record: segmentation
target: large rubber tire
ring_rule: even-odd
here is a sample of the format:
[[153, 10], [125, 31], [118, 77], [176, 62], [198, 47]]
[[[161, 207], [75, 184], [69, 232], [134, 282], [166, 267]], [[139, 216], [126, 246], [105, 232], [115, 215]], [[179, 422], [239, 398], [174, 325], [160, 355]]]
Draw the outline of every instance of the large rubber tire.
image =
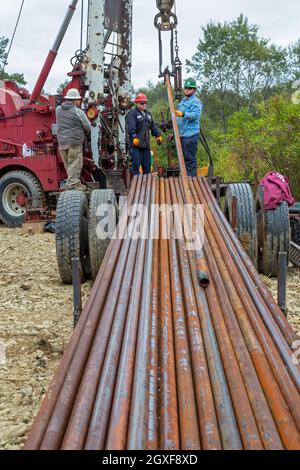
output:
[[287, 253], [287, 260], [289, 263], [290, 237], [290, 233], [289, 210], [287, 202], [284, 201], [273, 210], [266, 210], [264, 207], [264, 188], [259, 185], [256, 196], [256, 210], [257, 218], [258, 240], [258, 268], [260, 273], [270, 277], [277, 277], [278, 273], [278, 255], [279, 251]]
[[290, 219], [291, 231], [291, 240], [295, 243], [300, 246], [300, 219], [298, 218], [292, 218]]
[[77, 257], [80, 259], [81, 267], [82, 282], [90, 278], [91, 271], [88, 246], [88, 220], [89, 212], [87, 199], [83, 193], [79, 191], [68, 191], [61, 194], [58, 200], [56, 220], [56, 247], [57, 261], [61, 279], [64, 284], [72, 284], [72, 258]]
[[236, 219], [237, 227], [237, 236], [255, 266], [257, 262], [257, 232], [256, 219], [253, 194], [250, 185], [246, 183], [229, 184], [225, 197], [224, 214], [231, 225], [232, 223], [232, 215], [233, 198], [236, 197], [237, 203], [237, 221]]
[[[107, 249], [109, 245], [116, 225], [118, 221], [118, 207], [116, 197], [113, 190], [96, 190], [92, 192], [90, 200], [89, 235], [89, 248], [91, 267], [92, 279], [95, 280]], [[107, 223], [106, 219], [110, 215], [115, 218], [108, 223]]]
[[22, 205], [18, 203], [17, 198], [21, 195], [27, 197], [33, 198], [32, 208], [42, 206], [45, 195], [42, 186], [36, 177], [29, 172], [19, 170], [21, 171], [13, 171], [6, 174], [0, 179], [0, 218], [3, 222], [3, 223], [9, 227], [21, 227], [24, 221], [26, 213], [25, 201]]
[[291, 241], [300, 246], [300, 202], [296, 202], [293, 206], [289, 207], [290, 218], [291, 234]]
[[296, 202], [295, 204], [289, 207], [289, 212], [293, 214], [300, 214], [300, 202]]

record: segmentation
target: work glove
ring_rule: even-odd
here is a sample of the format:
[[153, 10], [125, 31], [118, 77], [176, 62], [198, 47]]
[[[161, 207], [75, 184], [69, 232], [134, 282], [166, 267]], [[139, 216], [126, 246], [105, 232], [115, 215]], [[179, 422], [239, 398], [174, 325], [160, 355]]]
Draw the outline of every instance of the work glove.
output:
[[158, 145], [161, 145], [163, 141], [163, 140], [162, 136], [159, 136], [156, 138]]
[[133, 140], [133, 144], [135, 147], [139, 147], [140, 143], [140, 140], [138, 138], [134, 138]]
[[177, 117], [184, 118], [185, 114], [184, 112], [177, 110], [176, 109], [175, 113]]

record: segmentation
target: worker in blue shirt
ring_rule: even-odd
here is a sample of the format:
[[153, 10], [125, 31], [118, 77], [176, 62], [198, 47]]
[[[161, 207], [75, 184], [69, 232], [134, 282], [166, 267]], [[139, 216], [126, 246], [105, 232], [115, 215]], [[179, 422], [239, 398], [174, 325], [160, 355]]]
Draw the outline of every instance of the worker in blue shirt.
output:
[[180, 136], [187, 170], [188, 175], [193, 177], [197, 175], [197, 152], [200, 129], [200, 120], [203, 108], [203, 104], [196, 96], [197, 87], [196, 80], [192, 78], [190, 78], [185, 81], [184, 88], [184, 92], [185, 96], [178, 106], [176, 113]]
[[139, 175], [141, 166], [144, 174], [149, 174], [151, 171], [151, 158], [150, 137], [150, 133], [157, 138], [156, 139], [159, 145], [162, 143], [162, 136], [160, 131], [156, 125], [151, 113], [146, 110], [147, 102], [147, 98], [144, 94], [140, 93], [135, 99], [136, 108], [129, 112], [127, 118], [127, 127], [129, 138], [129, 142], [131, 161], [131, 169], [130, 169], [132, 176]]

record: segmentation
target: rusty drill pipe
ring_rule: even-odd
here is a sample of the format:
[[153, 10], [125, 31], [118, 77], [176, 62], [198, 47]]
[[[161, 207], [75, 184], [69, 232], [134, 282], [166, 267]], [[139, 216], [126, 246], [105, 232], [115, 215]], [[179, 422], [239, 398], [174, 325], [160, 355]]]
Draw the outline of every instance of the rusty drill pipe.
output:
[[[239, 282], [239, 273], [234, 261], [238, 259], [239, 256], [231, 257], [227, 251], [225, 241], [228, 241], [225, 236], [221, 236], [221, 226], [219, 232], [211, 214], [207, 209], [207, 215], [211, 222], [216, 237], [222, 252], [226, 259], [226, 263], [230, 273], [233, 282], [247, 313], [248, 317], [253, 328], [265, 353], [270, 365], [287, 403], [291, 408], [297, 427], [299, 427], [299, 414], [300, 406], [295, 406], [295, 403], [299, 403], [299, 395], [291, 378], [288, 372], [284, 366], [280, 357], [257, 311], [251, 301], [251, 298], [246, 288], [246, 284]], [[276, 337], [276, 345], [282, 346], [287, 344], [281, 336], [281, 344], [280, 339]], [[195, 180], [196, 189], [201, 195], [201, 182]], [[202, 197], [206, 198], [207, 194], [203, 188], [202, 193]], [[273, 317], [269, 313], [269, 319]]]
[[[108, 389], [110, 384], [106, 382], [104, 376], [100, 382], [93, 408], [92, 414], [85, 445], [85, 450], [100, 450], [104, 448], [107, 431], [106, 422], [108, 425], [108, 418], [107, 411], [111, 408], [113, 399], [115, 401], [116, 391], [113, 397]], [[131, 240], [134, 248], [134, 257], [138, 246], [139, 248], [138, 256], [141, 257], [139, 265], [137, 265], [139, 276], [134, 277], [132, 285], [128, 285], [129, 289], [128, 294], [130, 294], [129, 304], [127, 310], [126, 322], [132, 316], [131, 311], [136, 316], [136, 311], [139, 307], [139, 289], [141, 280], [140, 275], [143, 271], [144, 249], [144, 243], [138, 243], [138, 240]], [[143, 177], [144, 187], [140, 198], [139, 203], [149, 206], [150, 190], [151, 181], [150, 177]], [[124, 441], [126, 435], [119, 429], [115, 435], [115, 439], [119, 441], [114, 448], [121, 449], [125, 446]], [[121, 366], [122, 357], [124, 357], [122, 349], [121, 358], [113, 375], [111, 377], [109, 363], [106, 364], [106, 375], [112, 379], [116, 379], [116, 372]], [[123, 349], [126, 343], [128, 331], [127, 326], [127, 322], [124, 333], [123, 341], [117, 340], [121, 343]], [[105, 407], [103, 402], [104, 390], [109, 401]], [[126, 410], [128, 411], [130, 396], [125, 402]], [[111, 349], [119, 347], [111, 341]], [[110, 420], [113, 421], [114, 410], [112, 410]], [[133, 229], [134, 231], [138, 223], [136, 219]], [[136, 301], [133, 309], [133, 297]], [[123, 411], [124, 422], [126, 414]], [[118, 389], [118, 383], [116, 383], [116, 389]]]
[[[255, 306], [260, 313], [265, 325], [273, 339], [282, 357], [286, 362], [286, 366], [290, 369], [291, 375], [295, 374], [295, 384], [299, 383], [299, 373], [300, 369], [299, 366], [290, 368], [290, 365], [292, 353], [272, 315], [269, 315], [269, 310], [262, 298], [260, 294], [257, 290], [256, 285], [253, 281], [246, 268], [239, 263], [235, 263], [235, 267], [242, 277], [247, 287]], [[220, 234], [217, 236], [222, 238], [224, 247], [226, 247], [226, 252], [227, 256], [231, 256], [233, 260], [238, 259], [239, 254], [234, 245], [230, 235], [228, 236], [224, 228], [223, 224], [219, 225], [215, 222], [220, 227]], [[213, 211], [214, 206], [211, 199], [211, 195], [203, 188], [204, 182], [203, 180], [196, 180], [196, 188], [200, 185], [205, 201], [207, 198], [207, 203], [210, 210], [215, 214]], [[213, 219], [218, 220], [217, 215]]]
[[[217, 308], [212, 308], [214, 300], [218, 302], [222, 310], [228, 333], [227, 336], [224, 329], [222, 336], [226, 337], [231, 336], [235, 352], [250, 400], [253, 411], [261, 433], [265, 448], [272, 449], [281, 449], [282, 445], [275, 425], [259, 381], [256, 374], [250, 355], [253, 349], [261, 349], [258, 343], [251, 349], [249, 354], [237, 320], [239, 314], [245, 323], [245, 311], [243, 306], [234, 288], [228, 296], [225, 286], [227, 281], [224, 264], [218, 269], [216, 259], [220, 259], [220, 254], [212, 236], [206, 246], [207, 255], [214, 279], [213, 292], [209, 300], [216, 330], [221, 326], [223, 320], [217, 313]], [[252, 336], [248, 333], [246, 339]], [[218, 299], [223, 299], [221, 303]]]
[[[265, 391], [271, 404], [271, 408], [274, 415], [277, 419], [278, 426], [282, 440], [282, 441], [286, 448], [298, 448], [299, 444], [299, 437], [293, 420], [288, 411], [285, 403], [282, 397], [281, 392], [276, 382], [273, 377], [266, 360], [265, 359], [263, 354], [259, 353], [260, 348], [258, 343], [253, 345], [252, 350], [255, 350], [255, 356], [259, 355], [259, 362], [260, 368], [263, 372], [260, 376], [261, 381], [265, 382]], [[234, 286], [229, 276], [226, 276], [225, 264], [222, 265], [222, 259], [221, 252], [218, 252], [218, 247], [215, 242], [212, 246], [214, 256], [218, 263], [218, 267], [213, 272], [224, 274], [226, 283], [225, 284], [230, 290], [230, 298], [232, 302], [240, 300], [234, 291]], [[251, 332], [248, 323], [248, 329], [245, 335], [248, 339], [252, 337], [253, 339], [253, 332]], [[246, 309], [244, 313], [241, 306], [239, 311], [242, 316], [246, 313]], [[242, 319], [243, 325], [245, 325], [245, 319]], [[221, 299], [224, 301], [224, 292]], [[210, 241], [213, 243], [213, 236]], [[208, 258], [211, 262], [212, 258]], [[219, 287], [219, 284], [215, 284]]]
[[[128, 423], [131, 404], [131, 396], [134, 373], [135, 358], [136, 352], [136, 345], [138, 338], [138, 329], [142, 282], [142, 271], [138, 271], [138, 277], [136, 275], [128, 311], [125, 331], [122, 348], [121, 358], [118, 371], [118, 375], [115, 389], [113, 402], [105, 448], [110, 449], [121, 450], [126, 448]], [[120, 421], [120, 415], [122, 418]]]
[[[259, 287], [235, 236], [224, 221], [205, 182], [196, 178], [187, 180], [190, 201], [199, 212], [197, 204], [204, 204], [205, 220], [205, 241], [202, 254], [209, 269], [211, 282], [206, 289], [200, 288], [194, 250], [187, 250], [187, 237], [176, 238], [175, 223], [182, 222], [185, 200], [184, 181], [179, 178], [165, 180], [149, 175], [134, 178], [130, 197], [131, 203], [144, 205], [149, 211], [140, 221], [132, 214], [124, 212], [117, 231], [125, 235], [128, 222], [134, 232], [147, 221], [147, 233], [159, 235], [138, 239], [125, 238], [112, 240], [89, 299], [30, 434], [24, 449], [174, 449], [300, 449], [299, 417], [300, 399], [295, 383], [299, 380], [299, 368], [286, 365], [292, 354], [288, 342], [289, 330], [286, 320], [275, 318], [272, 305]], [[160, 212], [154, 207], [154, 203], [162, 205]], [[175, 212], [174, 205], [178, 206], [180, 218]], [[257, 299], [253, 295], [257, 286]], [[197, 230], [200, 237], [200, 225]]]
[[[266, 329], [274, 342], [278, 351], [284, 362], [289, 374], [287, 386], [292, 379], [299, 392], [300, 388], [300, 367], [294, 364], [292, 360], [292, 353], [279, 327], [275, 321], [272, 315], [269, 314], [270, 311], [257, 290], [256, 286], [245, 267], [240, 263], [233, 264], [231, 261], [238, 258], [238, 253], [233, 245], [231, 238], [226, 233], [222, 225], [220, 225], [220, 233], [217, 234], [225, 248], [225, 253], [229, 261], [228, 266], [235, 271], [233, 277], [234, 281], [239, 271], [242, 275], [243, 281], [237, 287], [242, 299], [249, 298], [252, 313], [251, 320], [261, 332], [261, 334], [265, 334]], [[213, 210], [213, 205], [208, 195], [209, 193], [204, 189], [202, 180], [196, 181], [196, 187], [202, 187], [202, 192], [211, 210]], [[285, 383], [283, 379], [283, 388], [287, 391]], [[259, 313], [259, 316], [252, 302], [253, 301]], [[272, 342], [269, 347], [275, 350]], [[279, 362], [272, 362], [278, 367]], [[248, 292], [245, 290], [247, 285]]]
[[[102, 414], [107, 414], [111, 397], [115, 376], [113, 372], [117, 368], [125, 320], [134, 268], [137, 257], [138, 244], [136, 240], [132, 239], [125, 269], [126, 274], [123, 278], [115, 314], [114, 321], [106, 351], [101, 348], [102, 338], [103, 333], [101, 329], [98, 330], [99, 339], [95, 336], [93, 347], [90, 354], [76, 399], [65, 436], [62, 448], [70, 450], [83, 447], [86, 431], [82, 432], [83, 429], [89, 429], [91, 433], [93, 425], [89, 422], [91, 415], [93, 406], [96, 407], [98, 402], [96, 392], [97, 382], [94, 377], [101, 373], [101, 378], [97, 394], [101, 394], [101, 401], [100, 405]], [[97, 433], [98, 436], [104, 433], [103, 442], [105, 438], [105, 430], [101, 433], [101, 429], [109, 417], [103, 415]], [[105, 307], [101, 315], [106, 316]], [[103, 370], [101, 371], [101, 365], [104, 360]]]
[[[159, 385], [158, 362], [158, 349], [159, 339], [158, 334], [159, 300], [159, 216], [158, 212], [152, 205], [152, 215], [153, 223], [151, 235], [153, 236], [153, 250], [152, 273], [152, 295], [151, 318], [150, 350], [149, 367], [148, 401], [147, 441], [145, 447], [148, 450], [153, 450], [158, 449], [159, 436], [158, 435], [158, 389]], [[154, 202], [157, 207], [159, 203], [159, 195], [158, 182], [157, 180]]]
[[[269, 311], [252, 280], [248, 272], [241, 262], [234, 265], [230, 262], [229, 266], [234, 266], [234, 270], [241, 272], [245, 283], [238, 286], [239, 290], [245, 291], [245, 286], [246, 284], [248, 289], [247, 298], [251, 294], [251, 298], [256, 306], [265, 325], [273, 339], [279, 352], [284, 360], [286, 366], [289, 370], [291, 376], [295, 382], [296, 386], [300, 391], [300, 384], [299, 367], [292, 365], [292, 353], [281, 332], [273, 317], [269, 315]], [[229, 258], [231, 254], [232, 259], [237, 259], [238, 253], [234, 246], [230, 237], [226, 233], [222, 225], [219, 225], [223, 238], [223, 245], [226, 241], [225, 247], [227, 248], [226, 253]], [[206, 201], [212, 211], [213, 209], [213, 205], [208, 195], [203, 186], [203, 180], [195, 180], [196, 188], [201, 187], [204, 199]], [[227, 250], [229, 250], [230, 255], [229, 255]], [[240, 294], [243, 298], [243, 293]]]
[[[183, 195], [184, 203], [188, 205], [192, 206], [192, 201], [189, 184], [189, 179], [187, 173], [178, 126], [176, 118], [174, 102], [173, 99], [170, 77], [167, 73], [165, 77], [167, 87], [168, 97], [172, 120], [175, 140], [181, 175], [182, 181], [183, 191]], [[206, 288], [209, 284], [209, 276], [207, 268], [207, 264], [202, 249], [196, 249], [194, 253], [194, 261], [196, 266], [198, 279], [201, 287]], [[192, 239], [193, 228], [195, 225], [195, 220], [188, 218], [189, 239]], [[196, 231], [197, 234], [197, 228]]]
[[[214, 314], [218, 317], [218, 321], [214, 323], [215, 330], [225, 372], [231, 396], [240, 433], [243, 443], [243, 447], [250, 450], [259, 449], [263, 449], [263, 447], [260, 436], [248, 397], [242, 376], [237, 362], [232, 344], [228, 339], [229, 335], [222, 315], [222, 311], [215, 293], [214, 286], [210, 285], [206, 290], [206, 294], [213, 320]], [[216, 253], [206, 253], [209, 246], [209, 241], [212, 236], [207, 223], [205, 224], [206, 234], [206, 242], [204, 248], [204, 253], [206, 254], [209, 265]], [[193, 190], [193, 185], [191, 181], [193, 197], [195, 197]], [[210, 270], [211, 276], [214, 272]], [[198, 201], [194, 199], [194, 204]]]
[[[189, 304], [185, 306], [183, 297], [182, 274], [180, 271], [180, 264], [178, 258], [178, 254], [174, 237], [174, 227], [171, 227], [171, 235], [168, 241], [169, 257], [171, 267], [172, 265], [171, 274], [172, 296], [173, 320], [173, 325], [175, 345], [176, 379], [177, 378], [178, 399], [181, 449], [185, 450], [200, 449], [200, 438], [198, 426], [197, 413], [190, 352], [186, 323], [186, 310], [189, 310]], [[165, 180], [165, 199], [168, 206], [171, 207], [171, 197], [169, 181]]]
[[[92, 306], [96, 300], [100, 283], [107, 289], [111, 280], [110, 275], [112, 275], [112, 268], [115, 264], [119, 254], [122, 244], [122, 239], [118, 240], [113, 239], [107, 251], [91, 293], [88, 299], [85, 307], [82, 313], [60, 364], [43, 402], [39, 413], [30, 432], [24, 447], [24, 450], [28, 449], [33, 450], [39, 448], [56, 403], [57, 398], [62, 388], [66, 376], [74, 355], [77, 351], [78, 347], [78, 343], [84, 332], [89, 334], [86, 338], [87, 345], [92, 338], [90, 337], [93, 333], [94, 326], [98, 321], [98, 315], [94, 318], [90, 319], [90, 311]], [[134, 177], [128, 198], [128, 204], [131, 205], [136, 195], [137, 184], [139, 183], [139, 179]], [[127, 215], [123, 213], [121, 216], [121, 222]], [[85, 325], [89, 326], [88, 330]]]
[[219, 220], [223, 225], [228, 234], [231, 238], [232, 241], [245, 266], [253, 281], [256, 285], [263, 299], [270, 310], [274, 318], [281, 330], [289, 345], [291, 346], [294, 341], [299, 339], [299, 335], [296, 334], [291, 325], [287, 322], [285, 317], [265, 283], [261, 279], [251, 260], [235, 236], [231, 226], [215, 200], [213, 195], [206, 180], [203, 180], [206, 192], [215, 209], [215, 213]]
[[[63, 437], [64, 427], [67, 423], [71, 411], [74, 398], [76, 394], [77, 388], [80, 383], [84, 369], [96, 331], [99, 327], [103, 325], [103, 331], [107, 332], [104, 337], [107, 342], [107, 336], [110, 332], [116, 299], [111, 284], [109, 292], [112, 299], [112, 304], [108, 306], [110, 318], [103, 320], [103, 316], [100, 316], [103, 305], [107, 300], [103, 294], [99, 298], [99, 293], [103, 292], [105, 283], [102, 283], [98, 292], [98, 301], [93, 303], [91, 309], [91, 315], [95, 320], [91, 333], [91, 328], [86, 327], [81, 336], [78, 345], [77, 353], [74, 357], [70, 366], [61, 391], [52, 414], [47, 430], [47, 434], [41, 445], [41, 450], [54, 449], [59, 448]], [[115, 265], [111, 267], [117, 274], [118, 280], [115, 279], [115, 289], [119, 288], [121, 276], [125, 266], [129, 244], [128, 240], [125, 240], [124, 244], [127, 250], [121, 249], [117, 267]], [[104, 279], [106, 275], [110, 281], [116, 277], [112, 278], [110, 270], [106, 269]], [[138, 181], [137, 195], [139, 193], [139, 189], [146, 184]], [[73, 383], [73, 387], [71, 392], [68, 384], [71, 379]]]
[[[169, 450], [180, 448], [180, 441], [177, 394], [175, 363], [174, 338], [172, 315], [171, 283], [170, 274], [170, 267], [168, 251], [168, 242], [165, 235], [165, 231], [167, 226], [167, 214], [165, 209], [160, 212], [160, 308], [161, 312], [160, 329], [161, 333], [160, 338], [160, 361], [159, 365], [161, 372], [161, 379], [160, 418], [160, 447]], [[164, 179], [160, 179], [159, 192], [160, 190], [160, 204], [165, 205], [165, 183]]]
[[[179, 257], [180, 269], [182, 273], [183, 291], [187, 317], [186, 321], [188, 330], [192, 362], [196, 398], [197, 402], [198, 418], [202, 448], [205, 450], [213, 450], [222, 449], [218, 423], [215, 408], [213, 394], [206, 357], [205, 350], [197, 308], [197, 304], [194, 293], [192, 280], [189, 271], [189, 266], [184, 244], [183, 240], [177, 240], [178, 250], [181, 256]], [[172, 204], [179, 204], [175, 186], [173, 179], [170, 179], [170, 185]]]
[[[75, 397], [85, 369], [86, 363], [78, 353], [74, 358], [71, 364], [63, 387], [57, 402], [47, 429], [47, 435], [43, 440], [41, 447], [42, 450], [55, 449], [60, 447], [63, 437], [63, 433], [71, 412]], [[120, 286], [124, 271], [130, 243], [130, 241], [125, 240], [124, 245], [126, 249], [121, 250], [119, 261], [114, 273], [110, 287], [108, 296], [105, 300], [104, 314], [101, 315], [100, 320], [94, 332], [96, 331], [96, 340], [102, 334], [102, 341], [98, 340], [100, 344], [98, 353], [101, 357], [105, 351], [114, 318], [115, 309], [120, 290]], [[100, 308], [98, 303], [94, 303], [92, 310], [99, 312]], [[74, 385], [71, 391], [68, 384], [71, 379]], [[142, 182], [142, 191], [145, 191], [145, 181]], [[84, 353], [90, 354], [90, 348]], [[79, 348], [80, 346], [83, 336], [79, 342]], [[97, 335], [100, 330], [101, 334]]]
[[151, 208], [153, 204], [155, 204], [157, 188], [157, 178], [153, 178], [153, 183], [151, 197], [151, 207], [149, 204], [149, 213], [147, 237], [146, 245], [145, 263], [144, 276], [141, 272], [142, 282], [142, 289], [141, 304], [143, 308], [140, 315], [136, 355], [134, 377], [133, 381], [131, 406], [128, 433], [127, 448], [132, 450], [145, 448], [147, 444], [148, 432], [149, 381], [150, 361], [151, 314], [151, 291], [152, 279], [153, 257], [153, 239], [152, 234], [155, 229], [156, 222], [155, 218], [151, 217]]
[[[262, 440], [266, 449], [283, 449], [281, 441], [262, 389], [254, 368], [243, 337], [239, 328], [236, 316], [245, 315], [244, 307], [237, 296], [234, 288], [232, 289], [229, 297], [225, 288], [225, 269], [224, 262], [219, 270], [215, 259], [220, 259], [220, 252], [211, 235], [205, 249], [214, 281], [211, 290], [207, 291], [208, 299], [213, 317], [216, 330], [220, 342], [224, 338], [231, 337], [232, 345], [234, 349], [241, 372], [259, 429], [261, 434]], [[192, 183], [193, 192], [196, 202], [198, 196]], [[254, 348], [260, 348], [257, 343]], [[218, 300], [222, 298], [222, 303]], [[214, 232], [209, 231], [210, 235]], [[236, 307], [234, 311], [232, 306]]]
[[[198, 311], [200, 321], [209, 370], [218, 420], [223, 448], [227, 450], [237, 450], [242, 449], [242, 445], [232, 404], [224, 370], [218, 346], [205, 293], [200, 287], [198, 281], [193, 261], [194, 257], [191, 251], [182, 250], [180, 259], [185, 265], [183, 269], [185, 273], [191, 272], [192, 278], [192, 283], [194, 288]], [[175, 186], [179, 204], [183, 205], [184, 202], [180, 187], [179, 181], [175, 180]]]
[[[133, 273], [137, 270], [140, 275], [143, 271], [143, 263], [137, 263], [138, 260], [144, 260], [145, 246], [144, 240], [132, 240], [127, 260], [127, 269], [124, 270], [126, 274], [123, 278], [126, 288], [121, 289], [124, 297], [123, 301], [118, 303], [117, 310], [117, 322], [115, 319], [115, 324], [116, 328], [110, 338], [109, 346], [106, 351], [106, 356], [105, 361], [93, 407], [93, 411], [89, 425], [89, 429], [85, 446], [86, 449], [103, 449], [105, 442], [107, 426], [109, 421], [109, 411], [112, 403], [114, 386], [116, 381], [121, 348], [125, 322], [126, 318], [126, 314], [129, 310], [130, 298], [136, 290], [136, 283], [139, 276], [133, 278]], [[146, 208], [148, 208], [150, 191], [151, 180], [148, 176], [145, 191], [141, 196], [140, 203], [145, 203]], [[138, 224], [138, 220], [136, 220], [134, 230]], [[99, 343], [101, 340], [101, 334], [100, 332]]]

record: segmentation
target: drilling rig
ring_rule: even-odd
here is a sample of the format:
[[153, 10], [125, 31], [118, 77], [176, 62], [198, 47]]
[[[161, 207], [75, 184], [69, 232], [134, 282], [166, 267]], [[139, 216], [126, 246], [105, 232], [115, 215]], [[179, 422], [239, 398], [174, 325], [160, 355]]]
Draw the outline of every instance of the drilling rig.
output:
[[[53, 45], [47, 57], [32, 93], [10, 81], [0, 83], [0, 220], [10, 227], [21, 226], [28, 208], [42, 212], [44, 207], [57, 206], [56, 233], [58, 265], [63, 282], [70, 283], [72, 279], [71, 266], [71, 257], [78, 257], [81, 261], [83, 279], [96, 276], [109, 243], [109, 237], [99, 236], [99, 222], [104, 214], [99, 213], [98, 208], [107, 206], [114, 209], [116, 222], [118, 213], [117, 198], [127, 193], [130, 185], [129, 160], [126, 138], [126, 114], [132, 105], [131, 96], [132, 30], [133, 0], [88, 0], [86, 45], [77, 50], [71, 61], [68, 84], [59, 95], [44, 96], [42, 91], [79, 1], [72, 0]], [[210, 159], [208, 181], [218, 201], [225, 195], [225, 215], [239, 237], [246, 240], [247, 251], [254, 264], [265, 254], [267, 261], [259, 263], [263, 274], [275, 274], [278, 266], [278, 249], [288, 252], [290, 239], [289, 209], [282, 205], [274, 216], [277, 222], [272, 224], [266, 223], [268, 212], [263, 210], [259, 195], [254, 205], [252, 188], [246, 183], [228, 184], [221, 178], [213, 177], [213, 163], [203, 132], [200, 137]], [[87, 183], [94, 190], [88, 200], [81, 193], [71, 192], [61, 194], [67, 177], [58, 147], [56, 134], [55, 111], [70, 88], [78, 89], [82, 98], [82, 106], [92, 125], [91, 138], [84, 143], [84, 165], [81, 177], [83, 183]], [[175, 8], [175, 0], [155, 0], [158, 11], [153, 22], [158, 33], [159, 78], [172, 80], [176, 99], [181, 98], [182, 82], [182, 64], [179, 57], [177, 30], [178, 20]], [[163, 69], [163, 35], [170, 34], [170, 68]]]
[[[92, 122], [93, 129], [91, 140], [92, 157], [98, 168], [98, 174], [105, 178], [105, 186], [93, 191], [88, 201], [82, 193], [73, 191], [62, 194], [59, 199], [57, 208], [56, 233], [57, 261], [63, 283], [72, 283], [72, 258], [79, 258], [81, 268], [81, 277], [83, 281], [91, 277], [95, 280], [114, 231], [118, 218], [118, 211], [117, 197], [124, 194], [129, 185], [127, 168], [126, 125], [126, 114], [131, 105], [130, 99], [132, 47], [132, 0], [96, 1], [91, 0], [89, 4], [88, 21], [89, 43], [87, 50], [77, 52], [71, 74], [72, 80], [64, 92], [71, 88], [80, 89], [85, 99], [87, 115]], [[177, 36], [175, 44], [174, 31], [177, 25], [177, 18], [173, 11], [174, 1], [162, 1], [157, 0], [156, 4], [159, 11], [154, 21], [159, 33], [159, 60], [162, 77], [162, 32], [171, 32], [170, 50], [172, 70], [167, 70], [169, 76], [174, 78], [176, 94], [178, 95], [182, 88], [181, 63], [178, 55]], [[112, 227], [102, 226], [101, 221], [109, 215]]]
[[89, 0], [88, 5], [87, 32], [87, 44], [85, 49], [77, 50], [71, 61], [72, 70], [68, 73], [70, 82], [60, 95], [44, 96], [42, 92], [64, 37], [78, 4], [78, 0], [73, 0], [69, 6], [61, 27], [52, 47], [47, 57], [32, 93], [10, 81], [2, 81], [0, 91], [0, 218], [7, 226], [21, 226], [27, 207], [28, 198], [34, 199], [33, 205], [48, 205], [49, 198], [61, 190], [67, 177], [59, 152], [56, 135], [55, 111], [70, 88], [78, 88], [83, 99], [83, 107], [92, 125], [91, 140], [85, 143], [84, 154], [84, 168], [82, 174], [82, 181], [95, 187], [110, 188], [117, 194], [123, 194], [128, 186], [126, 136], [125, 122], [126, 112], [132, 105], [130, 97], [131, 85], [132, 31], [132, 0], [116, 0], [112, 1], [96, 0]]

